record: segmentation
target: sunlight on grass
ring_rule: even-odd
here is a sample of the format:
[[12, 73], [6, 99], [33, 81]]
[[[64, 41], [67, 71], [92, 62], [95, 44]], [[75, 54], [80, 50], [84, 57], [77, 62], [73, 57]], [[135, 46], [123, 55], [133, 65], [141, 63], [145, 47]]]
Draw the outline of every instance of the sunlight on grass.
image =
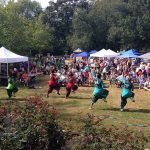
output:
[[[113, 86], [109, 88], [110, 93], [108, 98], [108, 102], [106, 103], [101, 100], [99, 100], [94, 106], [92, 111], [88, 109], [91, 102], [92, 95], [93, 89], [92, 87], [79, 87], [78, 91], [74, 93], [71, 93], [70, 97], [69, 99], [65, 99], [65, 88], [61, 88], [61, 92], [60, 90], [61, 95], [57, 95], [56, 92], [51, 93], [49, 98], [46, 98], [47, 86], [48, 76], [44, 77], [41, 77], [38, 82], [37, 85], [43, 87], [40, 89], [29, 89], [26, 87], [21, 87], [16, 95], [16, 99], [15, 97], [14, 100], [22, 101], [26, 99], [26, 97], [28, 97], [34, 95], [41, 95], [45, 101], [46, 99], [50, 105], [50, 107], [53, 107], [57, 109], [59, 113], [60, 118], [60, 122], [61, 122], [63, 126], [63, 123], [68, 124], [69, 119], [73, 129], [74, 128], [77, 129], [81, 124], [81, 123], [80, 119], [88, 113], [93, 114], [100, 117], [104, 115], [108, 115], [109, 117], [103, 122], [108, 126], [112, 125], [116, 125], [118, 127], [123, 127], [127, 125], [128, 124], [139, 124], [148, 125], [150, 126], [150, 92], [147, 92], [141, 89], [142, 90], [136, 89], [135, 92], [135, 98], [136, 102], [134, 103], [130, 100], [128, 100], [128, 103], [126, 107], [126, 111], [124, 112], [120, 112], [120, 95], [122, 90], [117, 88]], [[1, 87], [0, 92], [0, 101], [3, 102], [7, 101], [7, 96], [6, 89]], [[132, 126], [129, 128], [136, 130], [141, 130], [145, 132], [146, 134], [150, 136], [150, 127], [138, 127], [139, 126], [132, 127]]]

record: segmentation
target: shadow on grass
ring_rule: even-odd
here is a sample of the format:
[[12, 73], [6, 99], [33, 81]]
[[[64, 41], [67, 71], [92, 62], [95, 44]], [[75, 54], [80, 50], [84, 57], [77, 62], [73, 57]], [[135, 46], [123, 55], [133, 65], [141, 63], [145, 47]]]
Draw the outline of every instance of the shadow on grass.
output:
[[8, 99], [10, 98], [0, 98], [0, 101], [10, 101], [14, 100], [15, 101], [26, 101], [26, 98], [21, 97], [23, 98], [17, 97], [12, 98]]
[[75, 96], [71, 96], [67, 99], [91, 99], [90, 97], [86, 98], [88, 97], [81, 97]]
[[[70, 95], [68, 99], [68, 100], [71, 99], [91, 99], [91, 97], [84, 97], [74, 96]], [[66, 97], [64, 96], [63, 96], [59, 95], [61, 96], [56, 95], [52, 95], [52, 97], [50, 94], [51, 98], [50, 96], [51, 100], [53, 98], [59, 98], [60, 100], [60, 98], [64, 99]]]
[[[150, 109], [125, 109], [124, 113], [125, 112], [131, 112], [144, 113], [150, 113]], [[105, 109], [101, 109], [103, 110], [106, 111], [104, 110], [109, 111], [120, 111], [120, 108], [109, 108]]]
[[72, 107], [76, 107], [80, 106], [80, 102], [76, 101], [67, 101], [67, 100], [64, 102], [55, 102], [55, 104], [53, 105], [60, 106]]

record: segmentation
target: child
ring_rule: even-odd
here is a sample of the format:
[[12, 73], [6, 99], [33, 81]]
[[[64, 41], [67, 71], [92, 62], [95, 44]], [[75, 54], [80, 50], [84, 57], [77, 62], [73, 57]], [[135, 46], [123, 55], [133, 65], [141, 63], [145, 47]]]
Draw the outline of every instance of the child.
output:
[[79, 87], [81, 85], [82, 87], [83, 83], [83, 76], [80, 72], [79, 75], [77, 79], [77, 83]]
[[138, 77], [139, 83], [139, 88], [140, 90], [143, 86], [144, 88], [145, 78], [144, 80], [144, 75], [143, 74]]
[[24, 84], [24, 86], [28, 86], [29, 81], [30, 79], [28, 73], [24, 71], [24, 72], [21, 77], [22, 80]]
[[150, 91], [150, 77], [149, 77], [144, 84], [144, 88], [146, 91]]
[[89, 85], [90, 87], [93, 83], [93, 81], [92, 72], [89, 72]]

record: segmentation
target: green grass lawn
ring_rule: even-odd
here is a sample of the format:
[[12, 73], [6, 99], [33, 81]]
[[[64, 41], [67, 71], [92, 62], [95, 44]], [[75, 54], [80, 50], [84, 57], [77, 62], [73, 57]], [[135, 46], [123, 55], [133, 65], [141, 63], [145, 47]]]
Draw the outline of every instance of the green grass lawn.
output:
[[[85, 116], [88, 113], [95, 115], [99, 117], [102, 117], [106, 115], [109, 116], [103, 123], [107, 126], [114, 125], [121, 128], [127, 125], [133, 124], [149, 126], [149, 127], [129, 126], [129, 129], [132, 129], [137, 131], [139, 130], [143, 131], [146, 135], [150, 136], [150, 96], [150, 92], [144, 91], [143, 89], [139, 90], [140, 89], [135, 89], [135, 98], [136, 102], [134, 103], [130, 100], [128, 100], [128, 103], [126, 107], [126, 111], [124, 112], [120, 112], [120, 98], [121, 92], [122, 90], [117, 88], [113, 85], [114, 86], [107, 88], [110, 92], [108, 99], [108, 102], [106, 103], [100, 100], [94, 105], [93, 110], [88, 109], [91, 102], [92, 93], [93, 91], [93, 87], [79, 87], [78, 91], [74, 92], [76, 93], [71, 93], [70, 97], [69, 99], [65, 99], [65, 88], [61, 88], [61, 92], [60, 90], [61, 95], [57, 95], [55, 91], [51, 94], [49, 98], [46, 98], [48, 76], [43, 76], [45, 77], [39, 77], [37, 85], [38, 86], [43, 87], [39, 89], [29, 89], [25, 87], [20, 87], [18, 93], [16, 94], [16, 98], [13, 99], [21, 102], [25, 100], [26, 97], [32, 96], [37, 94], [42, 96], [44, 100], [47, 100], [51, 107], [52, 107], [56, 108], [59, 114], [60, 122], [66, 127], [72, 127], [75, 131], [81, 124], [81, 118]], [[0, 90], [0, 101], [3, 102], [7, 101], [7, 96], [5, 88], [1, 87]], [[150, 149], [150, 144], [148, 144], [148, 145]]]

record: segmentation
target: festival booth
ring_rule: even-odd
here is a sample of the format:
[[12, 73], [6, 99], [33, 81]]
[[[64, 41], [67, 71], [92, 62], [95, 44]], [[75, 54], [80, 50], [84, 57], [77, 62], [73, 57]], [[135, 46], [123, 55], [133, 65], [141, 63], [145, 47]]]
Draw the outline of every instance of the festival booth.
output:
[[91, 53], [92, 54], [93, 54], [97, 52], [98, 51], [94, 50], [90, 52], [84, 52], [77, 54], [73, 55], [76, 57], [89, 57]]
[[81, 52], [83, 53], [76, 54], [73, 56], [78, 57], [89, 57], [91, 55], [87, 52]]
[[140, 53], [134, 49], [131, 49], [123, 53], [118, 57], [122, 58], [136, 58], [142, 54]]
[[146, 59], [150, 59], [150, 52], [148, 53], [146, 53], [140, 56], [137, 57], [139, 58]]
[[83, 53], [75, 54], [74, 56], [76, 59], [76, 61], [81, 61], [82, 60], [83, 62], [83, 58], [85, 60], [91, 55], [87, 52], [81, 52]]
[[104, 49], [101, 50], [93, 54], [90, 54], [90, 57], [103, 57], [106, 52], [106, 50]]
[[120, 55], [120, 53], [117, 53], [113, 51], [110, 49], [108, 49], [105, 55], [105, 56], [110, 57], [116, 57]]
[[29, 61], [28, 57], [22, 56], [14, 53], [4, 47], [1, 47], [0, 50], [0, 73], [1, 71], [1, 63], [3, 63], [7, 64], [7, 76], [8, 78], [8, 75], [9, 71], [8, 73], [9, 65], [8, 64], [12, 63], [23, 62], [28, 62], [28, 72], [29, 70]]
[[90, 54], [90, 57], [96, 57], [101, 58], [99, 57], [106, 58], [116, 57], [120, 54], [118, 53], [117, 53], [109, 49], [107, 50], [103, 49], [97, 52], [98, 53]]
[[90, 52], [89, 53], [89, 54], [93, 54], [97, 52], [98, 51], [94, 50]]

